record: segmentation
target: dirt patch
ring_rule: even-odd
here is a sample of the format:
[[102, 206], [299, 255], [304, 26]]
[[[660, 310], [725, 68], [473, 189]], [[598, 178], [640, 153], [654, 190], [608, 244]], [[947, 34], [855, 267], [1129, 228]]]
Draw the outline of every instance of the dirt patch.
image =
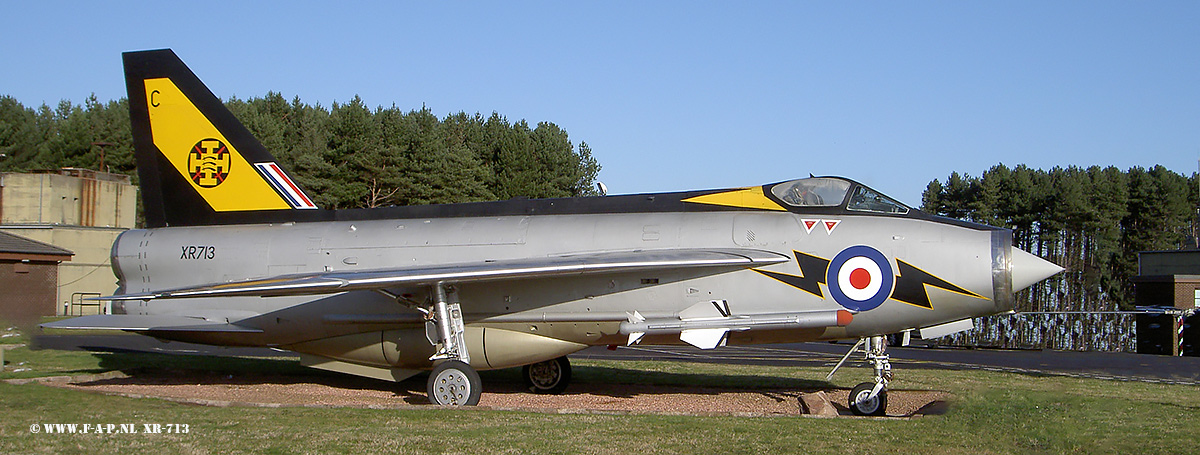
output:
[[[424, 380], [411, 380], [395, 384], [352, 377], [324, 377], [245, 375], [227, 375], [189, 371], [184, 372], [154, 371], [105, 378], [83, 377], [72, 380], [42, 381], [47, 385], [91, 392], [134, 397], [153, 397], [182, 402], [214, 406], [409, 408], [429, 405], [424, 390]], [[812, 389], [723, 389], [681, 386], [614, 384], [572, 384], [563, 395], [537, 395], [524, 390], [521, 385], [510, 383], [487, 383], [479, 404], [480, 409], [504, 409], [558, 413], [773, 416], [803, 415], [798, 398]], [[910, 417], [944, 413], [950, 393], [936, 391], [891, 390], [888, 396], [887, 415], [891, 417]], [[825, 390], [840, 415], [852, 415], [846, 407], [849, 389]]]

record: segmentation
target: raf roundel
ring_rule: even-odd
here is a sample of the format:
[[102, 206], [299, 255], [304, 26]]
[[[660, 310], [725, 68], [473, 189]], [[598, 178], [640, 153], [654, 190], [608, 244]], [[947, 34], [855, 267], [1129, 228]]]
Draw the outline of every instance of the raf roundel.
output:
[[881, 252], [869, 246], [858, 245], [844, 249], [831, 260], [826, 273], [826, 282], [831, 295], [838, 304], [852, 311], [866, 311], [876, 308], [889, 298], [894, 287], [895, 277], [891, 264]]

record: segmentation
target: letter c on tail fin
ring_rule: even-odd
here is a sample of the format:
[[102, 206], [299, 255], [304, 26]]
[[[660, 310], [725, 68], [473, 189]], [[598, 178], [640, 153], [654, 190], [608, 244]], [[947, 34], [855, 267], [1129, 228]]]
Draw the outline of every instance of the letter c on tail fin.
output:
[[133, 133], [146, 218], [149, 227], [289, 221], [312, 218], [313, 212], [302, 215], [294, 210], [317, 208], [261, 144], [203, 84], [170, 49], [124, 53], [124, 59]]

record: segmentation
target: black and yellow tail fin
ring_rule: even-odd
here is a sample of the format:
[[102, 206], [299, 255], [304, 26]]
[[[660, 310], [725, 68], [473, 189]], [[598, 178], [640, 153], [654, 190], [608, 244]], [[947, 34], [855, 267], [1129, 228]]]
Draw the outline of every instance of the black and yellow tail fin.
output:
[[262, 145], [170, 49], [148, 51], [127, 52], [123, 56], [138, 169], [147, 225], [152, 227], [292, 221], [322, 218], [312, 201], [288, 175]]

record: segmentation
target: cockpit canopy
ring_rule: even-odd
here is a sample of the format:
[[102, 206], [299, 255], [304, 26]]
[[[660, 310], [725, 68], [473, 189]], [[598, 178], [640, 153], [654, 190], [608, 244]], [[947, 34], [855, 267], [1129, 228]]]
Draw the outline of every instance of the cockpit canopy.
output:
[[793, 207], [802, 208], [831, 207], [830, 208], [845, 206], [845, 210], [864, 212], [892, 214], [908, 214], [910, 208], [863, 185], [845, 179], [829, 177], [812, 177], [775, 184], [770, 191], [776, 198]]

